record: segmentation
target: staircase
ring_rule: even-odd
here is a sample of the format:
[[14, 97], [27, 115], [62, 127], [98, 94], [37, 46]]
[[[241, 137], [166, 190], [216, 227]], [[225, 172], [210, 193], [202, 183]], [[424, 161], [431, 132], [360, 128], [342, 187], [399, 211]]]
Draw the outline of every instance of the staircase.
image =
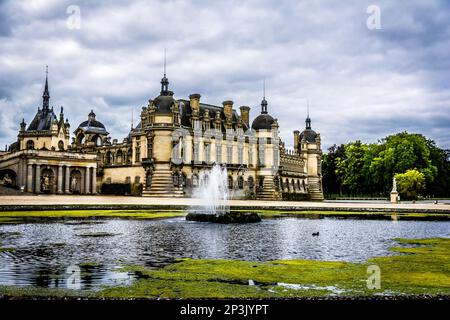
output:
[[323, 193], [322, 190], [320, 183], [320, 178], [308, 177], [308, 181], [310, 200], [313, 201], [323, 201], [324, 199]]
[[180, 188], [174, 187], [173, 183], [172, 172], [168, 166], [167, 168], [163, 168], [155, 170], [153, 174], [151, 188], [147, 188], [142, 192], [142, 196], [151, 197], [184, 197], [184, 191]]
[[282, 196], [280, 192], [276, 191], [275, 186], [273, 181], [273, 177], [270, 176], [266, 176], [263, 182], [263, 189], [259, 188], [257, 189], [256, 198], [259, 200], [282, 200]]

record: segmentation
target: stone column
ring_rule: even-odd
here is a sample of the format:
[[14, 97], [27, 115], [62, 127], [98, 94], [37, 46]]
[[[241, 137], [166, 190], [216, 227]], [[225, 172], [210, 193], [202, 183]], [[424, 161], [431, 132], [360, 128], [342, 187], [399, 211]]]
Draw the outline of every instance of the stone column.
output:
[[32, 164], [28, 164], [27, 167], [27, 181], [26, 179], [27, 187], [27, 191], [29, 192], [33, 192], [33, 166]]
[[90, 169], [91, 168], [87, 167], [85, 169], [85, 194], [90, 194]]
[[58, 165], [57, 180], [57, 192], [58, 194], [62, 194], [63, 192], [63, 170], [62, 165]]
[[70, 192], [70, 166], [66, 166], [65, 173], [65, 182], [64, 193], [69, 194]]
[[93, 167], [92, 174], [92, 194], [96, 194], [97, 193], [96, 189], [97, 181], [96, 175], [97, 169], [96, 167]]
[[41, 185], [41, 171], [40, 164], [36, 164], [35, 181], [35, 193], [40, 193]]

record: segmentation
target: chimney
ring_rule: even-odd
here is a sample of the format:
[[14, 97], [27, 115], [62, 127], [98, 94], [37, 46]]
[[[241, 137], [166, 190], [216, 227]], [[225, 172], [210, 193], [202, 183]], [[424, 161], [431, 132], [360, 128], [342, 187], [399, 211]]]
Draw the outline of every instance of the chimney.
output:
[[199, 109], [200, 99], [201, 95], [196, 93], [189, 95], [190, 103], [190, 105], [192, 109], [192, 111], [196, 111], [198, 115], [199, 111]]
[[249, 117], [250, 107], [246, 106], [241, 106], [240, 109], [241, 116], [243, 121], [246, 125], [248, 128], [249, 126]]
[[223, 110], [226, 118], [230, 118], [232, 117], [232, 113], [233, 101], [229, 100], [225, 101], [223, 101]]
[[296, 130], [294, 132], [294, 153], [297, 154], [298, 154], [299, 150], [298, 145], [299, 147], [299, 132], [300, 131]]

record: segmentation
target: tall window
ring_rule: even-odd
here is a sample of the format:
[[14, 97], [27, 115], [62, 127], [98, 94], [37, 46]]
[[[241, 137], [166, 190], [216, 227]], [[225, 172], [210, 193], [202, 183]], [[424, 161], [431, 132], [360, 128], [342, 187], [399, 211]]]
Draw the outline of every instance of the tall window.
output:
[[147, 158], [152, 158], [153, 150], [153, 139], [150, 137], [148, 137], [147, 140]]
[[233, 162], [232, 159], [232, 151], [233, 149], [232, 144], [227, 144], [227, 163], [230, 164]]
[[243, 156], [243, 147], [241, 146], [239, 146], [238, 151], [238, 164], [242, 165], [244, 163]]
[[222, 146], [220, 142], [221, 141], [216, 141], [216, 163], [218, 164], [222, 163]]
[[210, 161], [210, 144], [205, 144], [204, 147], [204, 161], [207, 163], [211, 162]]
[[195, 163], [197, 163], [199, 160], [199, 143], [197, 142], [196, 141], [193, 145], [194, 162]]
[[140, 143], [138, 143], [136, 144], [135, 153], [135, 162], [140, 162]]
[[263, 143], [258, 145], [258, 162], [260, 166], [264, 166], [265, 164], [265, 150], [266, 144]]

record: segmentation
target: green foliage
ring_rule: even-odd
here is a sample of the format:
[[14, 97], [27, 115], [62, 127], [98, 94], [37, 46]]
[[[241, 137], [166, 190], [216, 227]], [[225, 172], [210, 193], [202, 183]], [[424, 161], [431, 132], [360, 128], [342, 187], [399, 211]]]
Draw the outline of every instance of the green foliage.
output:
[[420, 172], [415, 169], [411, 169], [413, 170], [408, 170], [404, 173], [400, 174], [396, 174], [395, 177], [397, 181], [397, 185], [398, 191], [400, 195], [407, 199], [412, 199], [416, 200], [419, 192], [425, 188], [425, 174]]
[[375, 196], [387, 196], [392, 188], [392, 179], [394, 175], [415, 169], [423, 175], [425, 179], [424, 195], [428, 195], [436, 197], [443, 197], [450, 196], [450, 151], [438, 148], [434, 141], [426, 139], [423, 135], [403, 132], [385, 138], [373, 144], [365, 144], [360, 141], [352, 142], [339, 146], [334, 145], [323, 158], [322, 170], [324, 190], [326, 194], [343, 194], [352, 195], [369, 194]]

